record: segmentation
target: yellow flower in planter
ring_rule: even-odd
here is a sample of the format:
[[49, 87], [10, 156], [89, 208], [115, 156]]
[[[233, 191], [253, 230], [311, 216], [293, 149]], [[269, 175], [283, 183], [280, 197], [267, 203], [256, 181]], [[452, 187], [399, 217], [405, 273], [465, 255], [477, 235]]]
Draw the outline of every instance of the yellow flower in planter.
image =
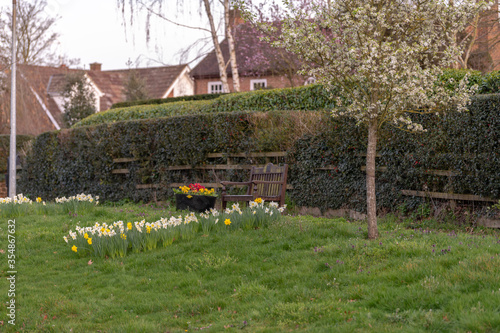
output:
[[77, 248], [74, 244], [72, 248], [71, 247], [72, 251], [77, 252]]
[[231, 223], [230, 219], [227, 219], [224, 221], [225, 225], [230, 225]]
[[190, 199], [193, 197], [190, 195], [188, 195], [187, 198]]

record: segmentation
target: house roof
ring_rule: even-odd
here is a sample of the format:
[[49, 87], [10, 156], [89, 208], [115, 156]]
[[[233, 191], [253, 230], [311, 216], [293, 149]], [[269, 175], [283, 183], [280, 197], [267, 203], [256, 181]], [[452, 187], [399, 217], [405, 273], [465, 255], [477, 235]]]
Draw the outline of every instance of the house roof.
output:
[[[102, 72], [96, 72], [99, 73], [105, 73], [110, 76], [106, 79], [106, 82], [113, 82], [120, 76], [122, 80], [121, 88], [123, 91], [123, 86], [127, 79], [130, 72], [133, 71], [137, 74], [138, 78], [142, 80], [145, 84], [147, 93], [150, 98], [162, 98], [175, 82], [176, 80], [188, 66], [185, 64], [180, 64], [182, 65], [131, 69], [132, 70], [117, 70]], [[95, 81], [98, 86], [106, 90], [107, 87], [104, 81], [102, 85]], [[89, 71], [89, 74], [92, 79], [96, 71]], [[118, 101], [124, 101], [124, 96]]]
[[[296, 56], [283, 50], [275, 49], [269, 43], [260, 40], [262, 34], [253, 28], [248, 24], [239, 24], [233, 30], [235, 45], [235, 50], [238, 67], [239, 76], [254, 76], [275, 74], [279, 74], [289, 70], [289, 66], [294, 63], [298, 69], [299, 63]], [[220, 76], [215, 50], [213, 50], [205, 56], [191, 72], [191, 76], [196, 79], [211, 78], [219, 78]], [[229, 50], [227, 38], [220, 43], [221, 50], [224, 58], [227, 63], [226, 72], [228, 77], [232, 77], [232, 68], [229, 59]]]
[[[62, 114], [54, 98], [61, 95], [66, 81], [67, 74], [74, 72], [81, 72], [81, 69], [70, 69], [65, 66], [55, 67], [28, 65], [17, 65], [17, 133], [36, 135], [59, 128], [62, 123]], [[92, 70], [85, 70], [86, 75], [100, 92], [100, 104], [101, 110], [106, 110], [113, 104], [125, 100], [124, 87], [132, 70], [121, 70], [106, 71]], [[182, 65], [133, 69], [139, 77], [144, 80], [149, 97], [154, 98], [162, 98], [172, 88], [179, 76], [190, 68], [185, 64]], [[10, 134], [10, 129], [8, 124], [10, 116], [10, 94], [6, 91], [0, 92], [0, 134]], [[7, 70], [8, 77], [11, 77]]]

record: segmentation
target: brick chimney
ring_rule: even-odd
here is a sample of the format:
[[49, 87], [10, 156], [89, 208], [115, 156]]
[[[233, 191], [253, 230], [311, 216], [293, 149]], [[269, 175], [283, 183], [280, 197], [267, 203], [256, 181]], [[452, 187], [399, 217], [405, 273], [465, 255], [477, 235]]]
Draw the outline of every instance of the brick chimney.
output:
[[234, 29], [234, 27], [245, 23], [245, 22], [241, 15], [241, 11], [238, 9], [230, 9], [229, 12], [229, 20], [230, 24]]
[[95, 62], [90, 64], [90, 70], [93, 71], [101, 71], [101, 68], [102, 64], [100, 63]]

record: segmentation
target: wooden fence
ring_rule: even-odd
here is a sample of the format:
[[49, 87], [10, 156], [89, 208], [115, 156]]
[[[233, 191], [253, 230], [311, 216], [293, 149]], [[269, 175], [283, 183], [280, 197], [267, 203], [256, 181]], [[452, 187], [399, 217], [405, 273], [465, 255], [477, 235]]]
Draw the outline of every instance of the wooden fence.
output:
[[[239, 153], [233, 154], [211, 153], [207, 155], [207, 159], [226, 158], [226, 164], [201, 165], [193, 167], [189, 165], [168, 166], [168, 170], [182, 170], [249, 170], [254, 166], [263, 166], [263, 164], [239, 164], [235, 163], [235, 158], [245, 158], [249, 159], [256, 158], [265, 158], [266, 164], [270, 162], [277, 163], [281, 160], [286, 162], [287, 152], [255, 152], [251, 153]], [[451, 200], [452, 204], [458, 201], [498, 202], [498, 200], [491, 198], [482, 197], [477, 195], [437, 192], [413, 190], [401, 190], [402, 195]], [[117, 168], [113, 169], [111, 173], [126, 175], [130, 173], [129, 169], [125, 167], [127, 163], [136, 162], [142, 162], [134, 158], [116, 158], [112, 161], [117, 164]], [[451, 170], [438, 170], [430, 169], [425, 171], [428, 174], [445, 177], [449, 177], [449, 181], [452, 182], [452, 177], [457, 174]], [[160, 184], [137, 184], [136, 189], [150, 189], [159, 188]], [[222, 186], [218, 183], [201, 183], [204, 187], [219, 188]], [[318, 168], [315, 170], [336, 170], [334, 165]], [[168, 187], [174, 188], [187, 184], [181, 183], [168, 183]], [[386, 171], [387, 167], [377, 167], [377, 171]], [[287, 189], [293, 189], [291, 185], [287, 183]], [[365, 171], [366, 167], [362, 165], [361, 170]]]

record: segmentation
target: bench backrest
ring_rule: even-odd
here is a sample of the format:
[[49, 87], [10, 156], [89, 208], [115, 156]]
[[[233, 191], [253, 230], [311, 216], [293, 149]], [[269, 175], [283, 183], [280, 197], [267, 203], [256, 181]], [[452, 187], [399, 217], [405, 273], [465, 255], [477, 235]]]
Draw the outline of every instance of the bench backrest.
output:
[[251, 171], [250, 177], [250, 181], [258, 180], [259, 181], [268, 181], [281, 182], [278, 184], [259, 184], [257, 187], [256, 195], [266, 200], [280, 201], [280, 204], [283, 205], [286, 191], [287, 174], [288, 170], [288, 165], [278, 166], [270, 163], [262, 167], [253, 167]]

